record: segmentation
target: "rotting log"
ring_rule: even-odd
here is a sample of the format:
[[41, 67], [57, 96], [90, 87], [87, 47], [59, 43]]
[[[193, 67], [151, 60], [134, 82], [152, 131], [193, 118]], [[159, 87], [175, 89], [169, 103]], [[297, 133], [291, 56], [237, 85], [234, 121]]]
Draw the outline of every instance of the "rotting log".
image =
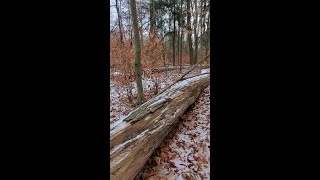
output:
[[110, 180], [132, 180], [141, 171], [148, 159], [168, 134], [173, 126], [178, 122], [178, 118], [185, 112], [188, 107], [194, 103], [200, 94], [209, 84], [210, 79], [208, 73], [180, 81], [159, 95], [151, 99], [129, 113], [129, 115], [123, 119], [119, 120], [116, 124], [111, 125], [110, 138]]

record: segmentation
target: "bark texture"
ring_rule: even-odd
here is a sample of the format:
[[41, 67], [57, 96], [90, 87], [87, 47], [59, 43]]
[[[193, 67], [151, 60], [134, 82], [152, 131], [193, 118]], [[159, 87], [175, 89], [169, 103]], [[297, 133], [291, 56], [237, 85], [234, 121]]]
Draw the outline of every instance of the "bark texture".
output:
[[135, 45], [135, 66], [136, 76], [138, 95], [138, 104], [142, 104], [143, 103], [145, 99], [144, 98], [142, 82], [141, 69], [141, 46], [139, 37], [138, 20], [137, 12], [136, 7], [136, 1], [134, 0], [130, 0], [130, 4], [132, 16], [133, 25]]
[[173, 126], [178, 122], [178, 118], [185, 112], [187, 108], [195, 102], [199, 95], [209, 84], [209, 75], [207, 74], [202, 75], [190, 78], [180, 81], [162, 93], [146, 102], [134, 110], [117, 125], [111, 129], [110, 136], [110, 176], [111, 180], [132, 180], [141, 171], [148, 159], [168, 134]]
[[190, 65], [196, 64], [194, 62], [194, 61], [192, 41], [192, 36], [191, 19], [191, 9], [190, 5], [191, 1], [189, 0], [187, 0], [187, 36], [189, 48]]

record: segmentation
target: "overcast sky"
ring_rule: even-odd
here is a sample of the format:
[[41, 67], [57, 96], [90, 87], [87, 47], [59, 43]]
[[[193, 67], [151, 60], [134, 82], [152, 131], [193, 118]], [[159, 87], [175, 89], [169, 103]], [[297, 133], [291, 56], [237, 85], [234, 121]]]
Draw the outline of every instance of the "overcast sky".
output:
[[115, 0], [110, 0], [110, 7], [111, 5], [110, 10], [110, 25], [115, 23], [112, 22], [116, 21], [117, 12], [115, 6], [112, 5], [115, 5]]
[[[117, 26], [117, 11], [115, 6], [116, 2], [115, 0], [110, 0], [110, 27]], [[119, 7], [121, 12], [126, 12], [129, 10], [123, 7]], [[148, 16], [147, 16], [142, 20], [143, 22], [144, 24], [147, 20], [148, 22]], [[121, 22], [123, 23], [126, 28], [126, 21]], [[141, 0], [143, 1], [144, 1], [148, 2], [149, 0]], [[136, 0], [139, 2], [142, 1], [140, 0]], [[143, 26], [146, 27], [146, 24]], [[146, 31], [145, 33], [147, 34]], [[120, 6], [120, 3], [119, 4]]]

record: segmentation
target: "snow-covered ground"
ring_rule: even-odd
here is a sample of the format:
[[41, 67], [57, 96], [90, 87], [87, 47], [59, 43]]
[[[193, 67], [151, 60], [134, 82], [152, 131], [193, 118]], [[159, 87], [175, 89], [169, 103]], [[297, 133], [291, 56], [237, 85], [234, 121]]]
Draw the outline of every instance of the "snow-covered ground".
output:
[[202, 69], [201, 72], [201, 74], [208, 73], [209, 73], [210, 69]]
[[[187, 177], [192, 177], [196, 179], [209, 179], [210, 175], [210, 86], [200, 94], [198, 99], [191, 107], [181, 118], [181, 122], [171, 131], [166, 139], [162, 142], [160, 146], [150, 158], [144, 169], [141, 172], [143, 179], [187, 179]], [[117, 86], [115, 82], [111, 79], [110, 84], [110, 128], [121, 125], [122, 121], [134, 107], [127, 101], [126, 90], [122, 87]], [[178, 70], [167, 72], [162, 72], [159, 78], [161, 88], [159, 91], [173, 82], [185, 72], [189, 69], [188, 68], [184, 68], [181, 74]], [[144, 92], [147, 100], [155, 96], [152, 89], [153, 89], [154, 83], [152, 79], [145, 77], [143, 80]], [[208, 73], [210, 69], [202, 69], [204, 70], [191, 72], [188, 76], [192, 76], [201, 73]], [[133, 95], [136, 96], [136, 85], [133, 81], [132, 85], [133, 89]]]

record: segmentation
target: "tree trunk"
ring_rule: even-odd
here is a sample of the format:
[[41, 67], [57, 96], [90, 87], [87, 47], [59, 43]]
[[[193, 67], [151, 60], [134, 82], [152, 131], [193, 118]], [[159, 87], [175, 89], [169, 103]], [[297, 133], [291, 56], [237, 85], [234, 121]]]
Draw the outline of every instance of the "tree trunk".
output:
[[177, 66], [179, 64], [180, 56], [180, 36], [181, 28], [179, 19], [177, 19], [178, 24], [177, 35], [177, 46], [176, 51], [177, 57], [176, 55], [177, 59]]
[[179, 55], [180, 54], [179, 60], [180, 64], [179, 62], [180, 66], [180, 74], [182, 71], [182, 59], [183, 55], [182, 50], [183, 45], [182, 47], [183, 39], [183, 9], [182, 11], [183, 0], [181, 0], [180, 9], [180, 15], [181, 13], [180, 22], [180, 27], [181, 25], [180, 31], [181, 29], [180, 34], [180, 51]]
[[184, 34], [183, 30], [181, 30], [180, 41], [180, 57], [179, 61], [180, 63], [179, 62], [180, 66], [180, 74], [182, 70], [182, 65], [183, 53], [182, 48], [183, 50], [183, 32]]
[[[131, 47], [132, 47], [133, 36], [131, 18], [131, 11], [129, 7], [128, 11], [129, 15], [128, 16], [128, 24], [129, 24], [131, 28], [129, 28], [130, 43]], [[127, 2], [129, 5], [129, 0]]]
[[210, 42], [210, 25], [209, 27], [210, 21], [210, 0], [208, 3], [208, 7], [209, 11], [208, 9], [209, 14], [208, 12], [207, 25], [207, 33], [206, 31], [207, 37], [207, 42], [208, 42], [206, 46], [206, 54], [210, 53], [209, 52]]
[[174, 27], [173, 34], [173, 43], [172, 41], [173, 49], [173, 66], [175, 66], [175, 36], [176, 32], [175, 19], [175, 5], [174, 3], [173, 12], [173, 23]]
[[[209, 6], [208, 9], [209, 7], [208, 21], [208, 43], [209, 41], [208, 45], [209, 51], [210, 49], [210, 0], [209, 2]], [[208, 51], [207, 54], [209, 53]]]
[[[138, 6], [137, 11], [138, 27], [139, 27], [138, 30], [139, 28], [140, 39], [141, 47], [143, 48], [144, 41], [143, 34], [143, 21], [142, 12], [142, 8]], [[140, 22], [140, 26], [139, 24]], [[144, 60], [145, 62], [145, 59]]]
[[[140, 37], [141, 47], [143, 48], [144, 43], [143, 32], [143, 26], [142, 19], [140, 19], [140, 23], [141, 25], [139, 29], [140, 33]], [[144, 58], [144, 63], [146, 63], [146, 58]]]
[[194, 52], [194, 63], [197, 63], [198, 49], [198, 36], [197, 32], [198, 20], [198, 9], [197, 2], [198, 4], [197, 0], [195, 0], [195, 11], [194, 16], [195, 16], [194, 20], [195, 18], [194, 25], [194, 38], [195, 42], [194, 47], [195, 47]]
[[130, 0], [130, 4], [132, 16], [133, 28], [134, 32], [135, 48], [135, 70], [137, 86], [138, 98], [138, 103], [139, 105], [143, 103], [144, 102], [144, 98], [142, 82], [141, 71], [141, 49], [139, 33], [138, 24], [138, 20], [136, 6], [136, 1], [134, 0]]
[[[170, 55], [172, 59], [170, 48], [170, 46], [168, 46], [169, 50], [168, 48], [167, 57], [167, 61], [168, 59], [167, 63], [169, 63]], [[169, 17], [169, 27], [168, 25], [169, 31], [167, 32], [171, 32], [171, 24], [172, 20], [170, 16]], [[169, 35], [169, 40], [173, 40], [172, 39]], [[171, 58], [171, 60], [170, 63], [172, 60]]]
[[152, 38], [155, 33], [155, 21], [154, 6], [154, 0], [150, 0], [150, 29], [149, 36], [152, 40]]
[[203, 16], [203, 0], [200, 0], [200, 19], [198, 23], [200, 28], [199, 30], [198, 28], [198, 31], [200, 34], [198, 38], [198, 41], [200, 36], [199, 48], [198, 46], [199, 50], [199, 54], [198, 52], [199, 57], [202, 57], [203, 56], [202, 51], [202, 42], [203, 28], [202, 24]]
[[201, 25], [202, 23], [201, 32], [201, 50], [203, 53], [204, 54], [205, 54], [205, 50], [207, 46], [207, 42], [208, 38], [206, 36], [206, 23], [205, 25], [207, 11], [206, 4], [207, 4], [206, 0], [203, 0], [202, 11], [202, 20]]
[[110, 173], [111, 180], [132, 180], [141, 171], [148, 159], [168, 134], [174, 125], [178, 122], [178, 118], [183, 115], [187, 108], [194, 103], [200, 94], [209, 84], [209, 74], [203, 74], [180, 82], [166, 91], [148, 101], [141, 106], [131, 112], [122, 122], [111, 129], [110, 136]]
[[143, 30], [141, 26], [140, 31], [140, 37], [141, 47], [143, 47], [143, 40], [144, 42], [143, 37]]
[[165, 44], [164, 40], [165, 42], [164, 36], [165, 32], [164, 34], [164, 30], [162, 33], [162, 44], [163, 50], [162, 50], [163, 64], [165, 67], [166, 53], [165, 55], [166, 50], [165, 52], [166, 49]]
[[163, 61], [163, 65], [165, 65], [166, 58], [166, 54], [165, 47], [166, 49], [165, 42], [164, 33], [165, 35], [164, 31], [166, 31], [162, 29], [162, 53]]
[[118, 0], [116, 0], [116, 7], [118, 18], [118, 22], [120, 37], [120, 43], [122, 47], [124, 43], [123, 36], [123, 32], [124, 34], [121, 21], [121, 17], [119, 9]]
[[191, 15], [190, 0], [187, 0], [187, 31], [188, 37], [189, 53], [190, 61], [190, 65], [193, 65], [194, 64], [193, 57], [192, 39], [191, 34], [192, 36], [191, 21]]

